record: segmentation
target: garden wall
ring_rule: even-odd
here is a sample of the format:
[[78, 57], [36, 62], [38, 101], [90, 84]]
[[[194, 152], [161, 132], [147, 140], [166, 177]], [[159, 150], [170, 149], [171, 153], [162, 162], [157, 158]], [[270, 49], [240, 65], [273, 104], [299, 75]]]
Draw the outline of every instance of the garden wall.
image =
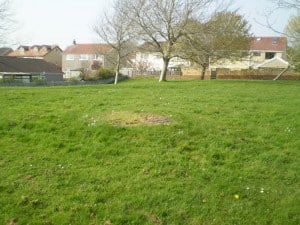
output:
[[[212, 79], [215, 74], [216, 79], [248, 79], [267, 80], [271, 80], [273, 79], [284, 70], [280, 69], [273, 69], [269, 68], [271, 69], [246, 69], [240, 70], [220, 69], [216, 69], [216, 71], [206, 71], [205, 75], [205, 79]], [[183, 70], [182, 68], [182, 73], [183, 77], [195, 77], [199, 78], [201, 73], [201, 69], [199, 68], [184, 68]], [[296, 72], [291, 69], [287, 71], [278, 79], [283, 80], [300, 80], [300, 73]]]

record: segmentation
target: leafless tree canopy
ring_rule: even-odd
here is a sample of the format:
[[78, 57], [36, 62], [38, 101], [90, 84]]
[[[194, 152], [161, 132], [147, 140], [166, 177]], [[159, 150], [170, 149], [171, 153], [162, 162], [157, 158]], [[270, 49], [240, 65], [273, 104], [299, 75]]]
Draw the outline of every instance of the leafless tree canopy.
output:
[[295, 47], [296, 46], [300, 46], [300, 15], [298, 12], [298, 15], [292, 16], [289, 21], [287, 27], [285, 28], [285, 32], [288, 36], [290, 39], [291, 44]]
[[1, 0], [0, 3], [0, 45], [2, 45], [6, 44], [7, 40], [7, 36], [8, 32], [11, 32], [11, 26], [13, 23], [12, 16], [9, 10], [10, 1], [8, 0]]
[[246, 52], [250, 47], [250, 36], [249, 31], [250, 27], [247, 21], [235, 11], [232, 12], [228, 11], [217, 12], [209, 21], [203, 23], [196, 21], [190, 21], [187, 27], [189, 31], [180, 43], [179, 47], [179, 51], [182, 58], [186, 58], [202, 67], [202, 73], [201, 77], [203, 80], [205, 71], [211, 61], [225, 58], [234, 60], [242, 57], [244, 52]]
[[203, 21], [207, 19], [218, 7], [223, 6], [222, 1], [214, 0], [128, 0], [127, 4], [129, 15], [136, 29], [136, 33], [139, 35], [139, 39], [153, 46], [155, 50], [161, 53], [163, 57], [164, 65], [160, 78], [160, 81], [164, 81], [166, 78], [168, 64], [171, 58], [175, 56], [175, 46], [182, 37], [186, 35], [187, 31], [186, 28], [189, 21], [194, 19]]
[[277, 30], [275, 27], [275, 23], [272, 18], [274, 17], [274, 13], [278, 11], [279, 10], [298, 10], [298, 14], [299, 13], [300, 7], [300, 0], [268, 0], [276, 6], [268, 10], [265, 16], [266, 17], [266, 21], [265, 25], [264, 23], [257, 22], [264, 26], [277, 33], [282, 35], [289, 36], [289, 34], [288, 34], [284, 31]]
[[115, 0], [113, 10], [111, 14], [104, 14], [104, 17], [97, 22], [94, 27], [94, 30], [99, 37], [105, 42], [111, 46], [113, 50], [110, 54], [106, 56], [114, 64], [116, 73], [115, 80], [115, 84], [117, 83], [120, 69], [121, 66], [126, 60], [128, 56], [131, 52], [133, 48], [132, 49], [131, 41], [133, 37], [134, 32], [132, 30], [132, 25], [125, 6], [125, 1], [121, 0]]
[[300, 0], [271, 0], [271, 2], [275, 3], [278, 7], [283, 8], [293, 8], [300, 9]]
[[[151, 49], [161, 54], [163, 59], [163, 68], [161, 72], [160, 81], [166, 80], [167, 71], [170, 60], [174, 57], [178, 56], [182, 56], [180, 48], [184, 48], [181, 41], [185, 39], [193, 43], [188, 47], [196, 49], [198, 53], [204, 54], [206, 62], [207, 56], [211, 56], [211, 53], [217, 49], [236, 50], [237, 46], [241, 47], [241, 43], [245, 43], [245, 39], [241, 38], [247, 36], [248, 32], [246, 25], [241, 17], [229, 11], [230, 1], [212, 0], [116, 0], [113, 15], [106, 15], [104, 20], [95, 27], [95, 30], [102, 39], [113, 47], [117, 53], [117, 62], [126, 54], [125, 47], [133, 39], [140, 43], [146, 43], [145, 46], [151, 46]], [[203, 51], [199, 51], [199, 45]]]

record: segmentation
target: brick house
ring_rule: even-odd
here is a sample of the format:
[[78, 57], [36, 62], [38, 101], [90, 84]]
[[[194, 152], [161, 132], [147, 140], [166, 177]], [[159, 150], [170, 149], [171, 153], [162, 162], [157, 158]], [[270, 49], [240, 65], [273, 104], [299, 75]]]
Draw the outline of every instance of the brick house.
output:
[[56, 65], [57, 66], [61, 67], [62, 65], [62, 51], [59, 46], [55, 45], [41, 45], [25, 46], [21, 45], [14, 51], [7, 55], [13, 57], [24, 58], [41, 59], [45, 61]]
[[90, 73], [102, 67], [108, 67], [108, 61], [106, 60], [106, 56], [112, 49], [110, 45], [106, 44], [79, 44], [75, 43], [71, 46], [67, 47], [63, 53], [62, 60], [62, 70], [64, 73], [64, 79], [74, 78], [78, 78], [81, 73]]

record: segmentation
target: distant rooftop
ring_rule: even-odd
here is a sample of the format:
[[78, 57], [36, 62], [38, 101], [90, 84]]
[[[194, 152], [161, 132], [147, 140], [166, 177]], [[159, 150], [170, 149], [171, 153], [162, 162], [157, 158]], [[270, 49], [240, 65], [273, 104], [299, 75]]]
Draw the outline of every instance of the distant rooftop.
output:
[[64, 54], [104, 54], [109, 52], [112, 48], [110, 45], [106, 44], [74, 44], [74, 45], [67, 47], [63, 53]]
[[0, 56], [5, 56], [12, 52], [13, 50], [13, 49], [5, 47], [1, 48], [0, 49]]
[[285, 37], [253, 37], [251, 43], [251, 50], [254, 51], [267, 51], [282, 52], [286, 51], [287, 45], [287, 38]]
[[37, 45], [29, 46], [21, 45], [14, 51], [9, 54], [9, 56], [16, 57], [43, 57], [54, 49], [56, 48], [60, 50], [62, 53], [62, 50], [56, 45]]
[[24, 58], [12, 57], [4, 56], [0, 56], [0, 73], [3, 72], [13, 72], [34, 73], [41, 73], [45, 72], [50, 73], [62, 73], [61, 69], [57, 66], [51, 63], [49, 63], [41, 59]]

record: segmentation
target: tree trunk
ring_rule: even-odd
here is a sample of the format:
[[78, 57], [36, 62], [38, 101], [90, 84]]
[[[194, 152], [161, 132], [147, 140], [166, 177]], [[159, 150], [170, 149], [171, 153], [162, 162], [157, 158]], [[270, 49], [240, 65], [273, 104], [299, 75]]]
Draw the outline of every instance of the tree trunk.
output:
[[207, 66], [206, 65], [202, 65], [202, 69], [200, 77], [200, 80], [204, 80], [205, 76], [205, 74]]
[[168, 58], [163, 58], [163, 66], [160, 77], [159, 82], [166, 81], [167, 79], [166, 80], [168, 69], [168, 67], [170, 59]]
[[118, 83], [119, 71], [116, 71], [115, 75], [115, 79], [114, 84], [117, 84]]
[[119, 54], [117, 58], [117, 63], [115, 73], [115, 79], [114, 84], [117, 84], [118, 82], [120, 68], [120, 64], [121, 62], [120, 58], [121, 58]]

